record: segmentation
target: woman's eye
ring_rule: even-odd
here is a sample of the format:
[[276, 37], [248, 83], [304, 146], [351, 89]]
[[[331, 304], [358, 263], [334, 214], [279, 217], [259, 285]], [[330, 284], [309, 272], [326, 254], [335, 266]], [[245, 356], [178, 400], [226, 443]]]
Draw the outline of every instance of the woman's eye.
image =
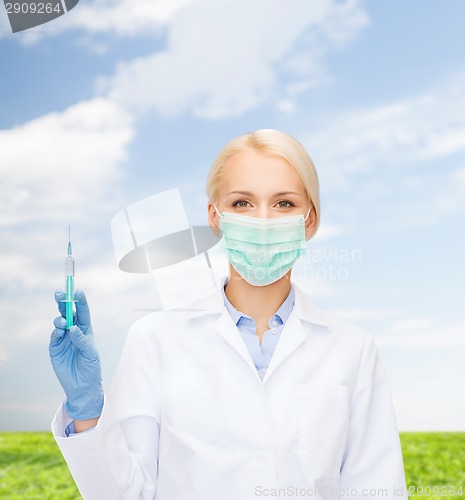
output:
[[239, 200], [234, 203], [233, 204], [234, 207], [238, 207], [243, 208], [247, 207], [248, 202], [244, 200]]
[[285, 200], [281, 200], [283, 201], [278, 202], [279, 208], [288, 208], [292, 206], [295, 206], [290, 202]]

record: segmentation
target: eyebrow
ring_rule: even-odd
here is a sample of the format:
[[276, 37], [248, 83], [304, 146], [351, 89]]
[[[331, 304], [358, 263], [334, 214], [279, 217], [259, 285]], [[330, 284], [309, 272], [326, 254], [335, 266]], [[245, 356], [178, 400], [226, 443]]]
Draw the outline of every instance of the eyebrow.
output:
[[[296, 192], [289, 191], [285, 191], [283, 192], [279, 192], [274, 194], [273, 196], [274, 196], [295, 195], [300, 197], [300, 194]], [[228, 195], [235, 194], [239, 194], [249, 196], [253, 196], [255, 195], [251, 192], [247, 191], [232, 191], [226, 194]]]

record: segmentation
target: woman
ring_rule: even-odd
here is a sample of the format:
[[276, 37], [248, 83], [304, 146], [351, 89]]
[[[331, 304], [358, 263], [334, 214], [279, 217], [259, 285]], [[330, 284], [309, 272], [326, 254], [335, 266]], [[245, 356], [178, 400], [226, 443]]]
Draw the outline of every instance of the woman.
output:
[[[93, 343], [93, 335], [85, 295], [77, 291], [76, 325], [66, 332], [62, 305], [51, 337], [50, 350], [53, 366], [68, 398], [51, 423], [54, 436], [85, 499], [244, 500], [260, 497], [367, 498], [407, 498], [401, 450], [387, 377], [372, 337], [353, 325], [339, 320], [314, 305], [304, 291], [291, 280], [292, 265], [305, 250], [306, 243], [317, 231], [320, 215], [317, 173], [304, 147], [291, 136], [275, 130], [262, 130], [236, 138], [227, 144], [214, 163], [207, 180], [209, 226], [223, 230], [221, 244], [229, 262], [229, 276], [224, 277], [220, 291], [201, 298], [185, 312], [158, 312], [144, 317], [131, 328], [110, 389], [103, 398], [98, 354]], [[58, 304], [63, 292], [56, 293]]]

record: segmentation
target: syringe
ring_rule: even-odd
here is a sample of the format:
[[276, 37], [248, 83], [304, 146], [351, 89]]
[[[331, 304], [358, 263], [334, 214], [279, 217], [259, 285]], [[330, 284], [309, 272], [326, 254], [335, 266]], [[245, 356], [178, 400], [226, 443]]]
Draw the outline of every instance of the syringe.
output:
[[65, 259], [65, 283], [66, 295], [65, 299], [60, 302], [66, 303], [66, 310], [67, 330], [73, 326], [73, 303], [77, 302], [74, 298], [74, 259], [72, 255], [72, 248], [70, 238], [70, 225], [69, 228], [69, 240], [67, 252], [67, 256]]

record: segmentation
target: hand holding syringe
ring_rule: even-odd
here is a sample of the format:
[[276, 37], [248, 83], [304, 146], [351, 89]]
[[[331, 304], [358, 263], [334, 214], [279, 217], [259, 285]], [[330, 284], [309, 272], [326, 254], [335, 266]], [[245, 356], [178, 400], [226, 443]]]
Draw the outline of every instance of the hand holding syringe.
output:
[[[53, 368], [58, 379], [65, 392], [67, 399], [65, 406], [69, 416], [75, 421], [75, 427], [77, 421], [97, 419], [101, 415], [104, 397], [102, 385], [100, 359], [95, 344], [89, 309], [84, 291], [78, 290], [74, 294], [74, 260], [72, 254], [71, 242], [69, 240], [68, 249], [68, 254], [65, 260], [65, 278], [66, 292], [57, 289], [55, 296], [60, 314], [54, 321], [55, 329], [52, 333], [49, 346], [49, 352]], [[74, 316], [73, 304], [77, 304]]]

